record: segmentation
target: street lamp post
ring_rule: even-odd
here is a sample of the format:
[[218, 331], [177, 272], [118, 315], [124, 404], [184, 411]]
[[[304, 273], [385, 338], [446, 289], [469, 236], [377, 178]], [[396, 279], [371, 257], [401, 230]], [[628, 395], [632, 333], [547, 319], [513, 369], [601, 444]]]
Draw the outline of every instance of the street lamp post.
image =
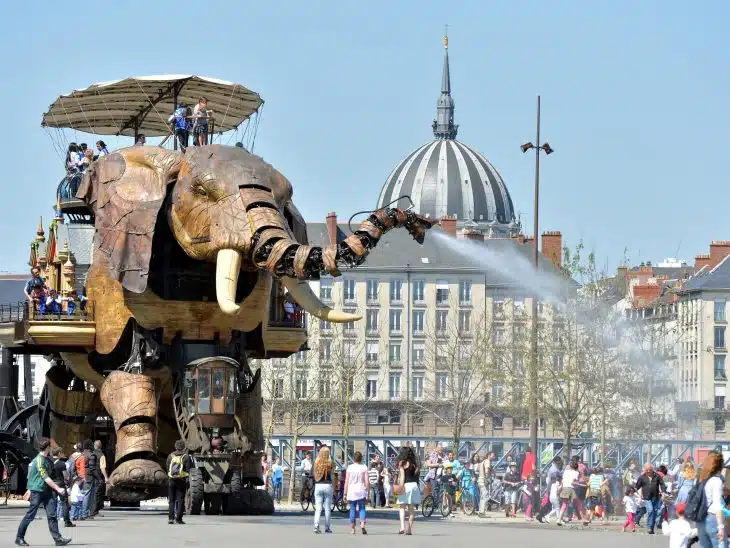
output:
[[[538, 303], [539, 295], [534, 294], [532, 300], [531, 335], [531, 350], [532, 354], [530, 362], [529, 379], [529, 409], [530, 431], [530, 444], [536, 460], [536, 470], [539, 474], [540, 466], [540, 453], [538, 445], [538, 429], [539, 425], [538, 408], [538, 318]], [[533, 258], [535, 269], [539, 268], [538, 260], [539, 256], [539, 231], [539, 190], [540, 156], [541, 151], [549, 155], [554, 151], [547, 142], [540, 144], [540, 95], [537, 99], [537, 116], [536, 139], [535, 144], [529, 142], [522, 145], [521, 149], [523, 153], [535, 149], [535, 177], [534, 200], [534, 239]]]

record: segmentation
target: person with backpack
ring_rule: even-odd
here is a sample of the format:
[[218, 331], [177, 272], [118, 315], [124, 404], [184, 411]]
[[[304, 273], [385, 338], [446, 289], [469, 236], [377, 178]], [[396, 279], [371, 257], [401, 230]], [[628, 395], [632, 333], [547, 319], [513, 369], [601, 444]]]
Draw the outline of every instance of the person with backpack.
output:
[[184, 509], [184, 502], [187, 485], [187, 481], [191, 469], [195, 467], [193, 459], [187, 454], [185, 441], [177, 439], [174, 452], [167, 456], [166, 467], [168, 478], [168, 524], [185, 524], [182, 518]]
[[721, 474], [723, 466], [723, 457], [721, 453], [712, 450], [704, 459], [700, 471], [699, 480], [689, 493], [685, 509], [686, 518], [696, 523], [699, 541], [701, 548], [727, 548], [727, 540], [723, 510], [724, 506], [723, 495], [724, 480]]
[[77, 460], [77, 470], [84, 478], [86, 486], [86, 490], [84, 493], [84, 498], [82, 512], [82, 520], [94, 520], [96, 512], [96, 501], [97, 491], [102, 478], [99, 466], [99, 461], [98, 456], [94, 451], [93, 442], [89, 439], [85, 439], [82, 445], [83, 449], [82, 455]]
[[29, 526], [34, 520], [37, 512], [41, 505], [45, 506], [49, 530], [56, 546], [64, 546], [71, 542], [71, 538], [64, 538], [59, 532], [57, 516], [56, 493], [65, 497], [66, 490], [53, 481], [51, 474], [53, 464], [50, 458], [51, 442], [48, 438], [41, 438], [39, 442], [39, 453], [31, 462], [28, 468], [27, 485], [29, 493], [30, 505], [20, 524], [16, 534], [15, 545], [20, 546], [29, 546], [25, 539], [25, 535]]

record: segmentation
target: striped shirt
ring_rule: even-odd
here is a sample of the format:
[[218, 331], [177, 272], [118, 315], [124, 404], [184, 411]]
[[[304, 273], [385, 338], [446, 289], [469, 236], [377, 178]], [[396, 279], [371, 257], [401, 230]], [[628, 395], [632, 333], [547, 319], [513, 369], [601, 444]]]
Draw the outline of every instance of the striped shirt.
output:
[[598, 496], [601, 491], [601, 486], [604, 480], [604, 476], [601, 474], [591, 474], [589, 479], [589, 483], [590, 491], [591, 496]]

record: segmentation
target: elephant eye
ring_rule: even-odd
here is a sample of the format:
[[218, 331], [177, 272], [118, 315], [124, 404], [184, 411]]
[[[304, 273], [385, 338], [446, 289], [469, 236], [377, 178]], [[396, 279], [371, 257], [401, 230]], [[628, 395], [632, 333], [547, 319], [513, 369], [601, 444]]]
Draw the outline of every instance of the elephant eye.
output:
[[196, 184], [192, 186], [192, 191], [196, 194], [204, 197], [208, 195], [208, 193], [204, 186], [200, 184]]

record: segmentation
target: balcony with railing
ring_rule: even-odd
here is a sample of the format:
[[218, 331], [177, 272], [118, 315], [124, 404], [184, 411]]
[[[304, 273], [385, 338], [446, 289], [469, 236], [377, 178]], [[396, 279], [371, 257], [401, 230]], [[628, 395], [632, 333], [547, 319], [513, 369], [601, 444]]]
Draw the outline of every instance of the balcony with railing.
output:
[[10, 346], [33, 345], [47, 347], [80, 347], [89, 348], [94, 346], [95, 336], [94, 308], [93, 302], [85, 299], [79, 302], [68, 297], [52, 299], [42, 297], [33, 301], [7, 303], [0, 305], [0, 344]]

